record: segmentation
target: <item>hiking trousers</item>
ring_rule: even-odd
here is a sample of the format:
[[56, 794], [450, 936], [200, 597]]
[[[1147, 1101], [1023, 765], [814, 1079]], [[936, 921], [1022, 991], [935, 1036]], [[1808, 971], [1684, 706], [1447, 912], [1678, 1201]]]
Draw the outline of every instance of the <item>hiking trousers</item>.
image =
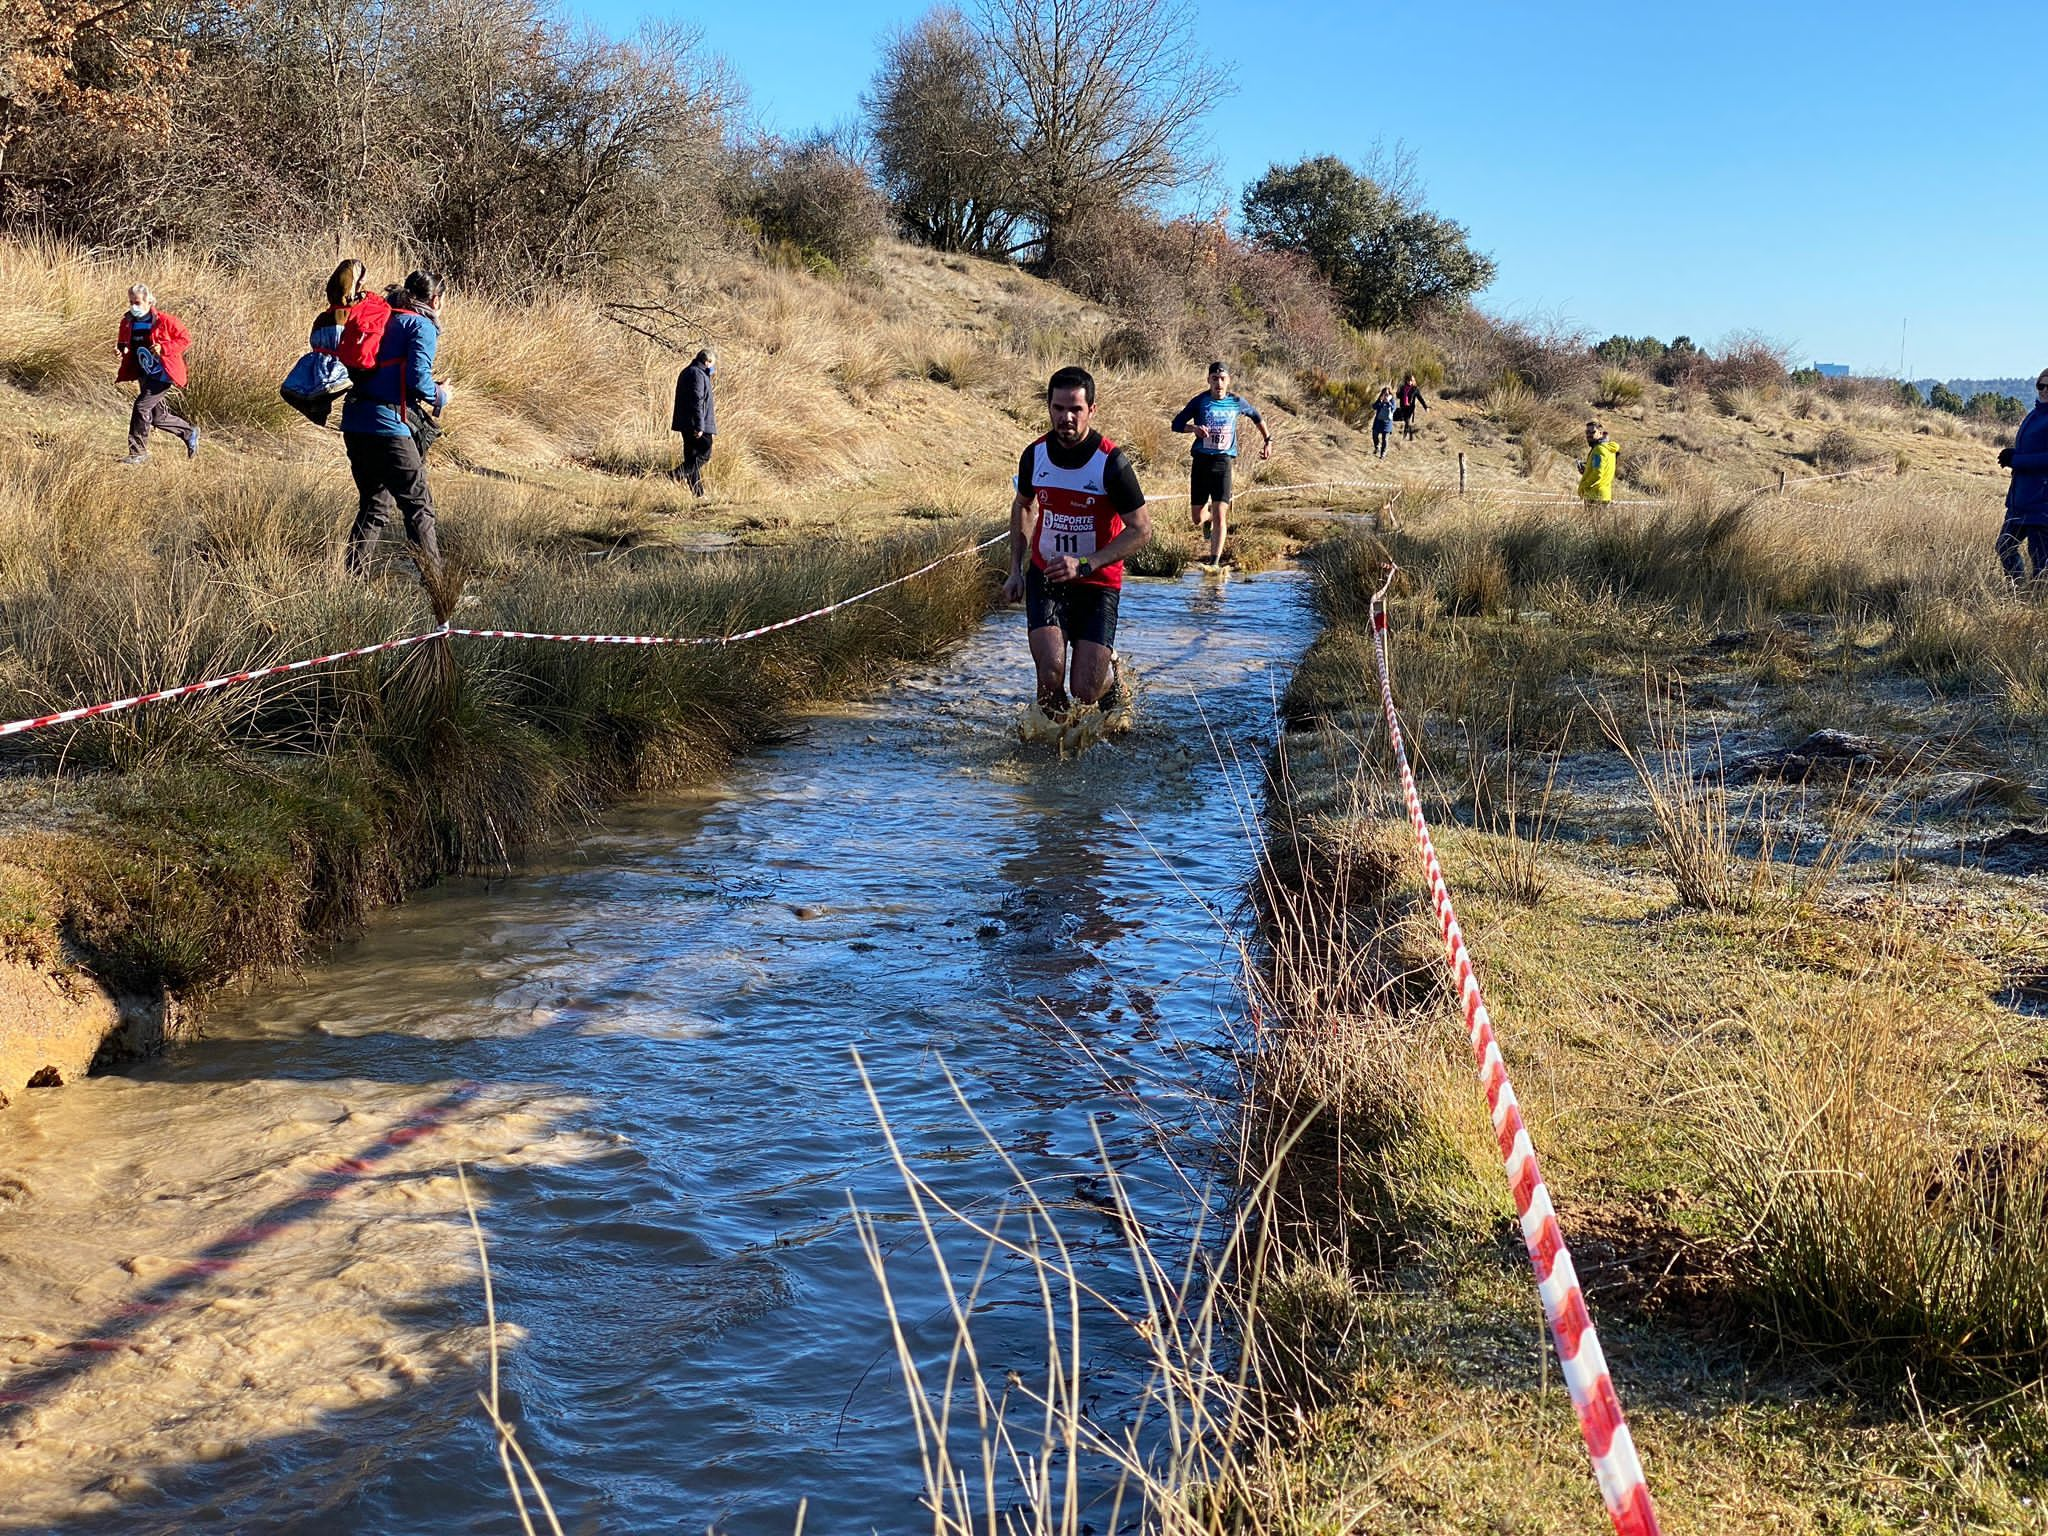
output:
[[407, 535], [416, 547], [423, 574], [440, 566], [434, 511], [420, 451], [411, 434], [388, 436], [365, 433], [344, 433], [347, 455], [359, 498], [359, 508], [348, 538], [347, 568], [359, 573], [365, 569], [394, 509], [402, 514]]
[[146, 453], [149, 435], [151, 429], [162, 430], [189, 444], [194, 430], [190, 422], [175, 412], [167, 403], [168, 389], [152, 389], [145, 383], [140, 388], [132, 408], [128, 437], [128, 452], [139, 457]]
[[2007, 520], [2002, 526], [1995, 542], [1995, 552], [2009, 579], [2017, 586], [2029, 579], [2020, 554], [2021, 544], [2025, 545], [2033, 579], [2038, 580], [2048, 573], [2048, 525]]
[[701, 472], [713, 453], [714, 435], [684, 432], [683, 437], [683, 460], [677, 475], [688, 483], [694, 494], [701, 497], [705, 494]]

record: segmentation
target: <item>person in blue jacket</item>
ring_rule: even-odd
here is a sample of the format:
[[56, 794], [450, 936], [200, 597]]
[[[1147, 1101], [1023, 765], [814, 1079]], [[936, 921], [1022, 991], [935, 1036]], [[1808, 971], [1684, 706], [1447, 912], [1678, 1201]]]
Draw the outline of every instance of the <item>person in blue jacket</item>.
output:
[[2010, 581], [2018, 588], [2029, 579], [2019, 551], [2024, 540], [2033, 582], [2040, 583], [2048, 569], [2048, 369], [2037, 377], [2037, 403], [2018, 428], [2013, 446], [2000, 452], [1998, 463], [2013, 473], [2005, 504], [2006, 517], [1995, 544], [1996, 553]]
[[1239, 419], [1251, 421], [1262, 435], [1261, 460], [1270, 458], [1272, 437], [1255, 406], [1230, 391], [1231, 374], [1227, 365], [1219, 360], [1208, 365], [1208, 390], [1192, 398], [1171, 421], [1173, 433], [1194, 433], [1190, 478], [1191, 524], [1210, 533], [1210, 566], [1219, 567], [1227, 535], [1227, 520], [1232, 498], [1232, 473], [1236, 454]]
[[408, 416], [417, 411], [436, 421], [449, 399], [449, 390], [433, 378], [445, 284], [439, 275], [416, 270], [385, 293], [392, 310], [379, 345], [375, 367], [359, 377], [349, 391], [340, 421], [352, 475], [359, 494], [359, 509], [348, 537], [347, 564], [351, 571], [363, 572], [394, 508], [403, 515], [407, 535], [415, 546], [422, 576], [432, 581], [439, 575], [440, 559], [432, 502], [421, 450]]

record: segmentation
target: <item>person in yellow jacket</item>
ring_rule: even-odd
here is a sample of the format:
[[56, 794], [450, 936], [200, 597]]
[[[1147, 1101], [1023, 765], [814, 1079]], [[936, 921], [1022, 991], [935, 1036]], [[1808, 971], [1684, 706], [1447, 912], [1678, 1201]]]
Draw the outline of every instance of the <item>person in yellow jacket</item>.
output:
[[1588, 451], [1586, 457], [1580, 461], [1582, 475], [1578, 490], [1582, 500], [1589, 505], [1610, 504], [1613, 498], [1618, 458], [1618, 446], [1609, 440], [1604, 429], [1598, 421], [1587, 421], [1585, 431]]

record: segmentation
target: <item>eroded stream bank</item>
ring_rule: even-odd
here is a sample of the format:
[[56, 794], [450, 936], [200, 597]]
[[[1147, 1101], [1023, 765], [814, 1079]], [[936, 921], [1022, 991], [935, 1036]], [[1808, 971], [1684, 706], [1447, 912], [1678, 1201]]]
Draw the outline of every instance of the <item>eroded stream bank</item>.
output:
[[[1274, 697], [1311, 627], [1292, 577], [1133, 584], [1124, 635], [1147, 685], [1139, 733], [1067, 765], [1018, 749], [1010, 728], [1023, 657], [1017, 616], [1000, 614], [949, 659], [880, 703], [813, 714], [801, 738], [746, 764], [711, 793], [635, 806], [534, 874], [439, 889], [380, 919], [327, 965], [219, 1013], [206, 1040], [164, 1061], [18, 1105], [0, 1142], [1, 1424], [11, 1445], [0, 1500], [13, 1527], [60, 1530], [341, 1529], [387, 1532], [516, 1529], [475, 1404], [482, 1313], [453, 1164], [477, 1164], [502, 1314], [519, 1332], [505, 1364], [524, 1427], [572, 1529], [788, 1532], [803, 1498], [812, 1531], [919, 1527], [916, 1449], [848, 1204], [897, 1213], [904, 1203], [850, 1057], [858, 1048], [913, 1163], [959, 1202], [993, 1209], [1012, 1181], [951, 1100], [941, 1060], [1027, 1177], [1073, 1182], [1072, 1219], [1106, 1285], [1126, 1262], [1114, 1224], [1086, 1201], [1096, 1125], [1145, 1202], [1158, 1127], [1192, 1118], [1235, 1007], [1235, 959], [1201, 902], [1233, 907], [1252, 859], [1223, 757], [1269, 741]], [[891, 1273], [920, 1348], [944, 1348], [927, 1257], [904, 1225]], [[988, 1310], [987, 1368], [1029, 1367], [1044, 1353], [1040, 1322], [998, 1293]]]

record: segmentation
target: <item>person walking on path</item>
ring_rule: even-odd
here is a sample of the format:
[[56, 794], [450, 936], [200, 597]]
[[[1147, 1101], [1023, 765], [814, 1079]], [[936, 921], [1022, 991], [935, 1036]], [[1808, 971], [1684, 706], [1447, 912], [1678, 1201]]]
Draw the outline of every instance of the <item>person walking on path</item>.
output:
[[1403, 438], [1416, 437], [1415, 418], [1417, 410], [1426, 410], [1430, 408], [1419, 387], [1415, 374], [1411, 371], [1405, 374], [1403, 381], [1396, 392], [1396, 407], [1395, 418], [1401, 425]]
[[2040, 585], [2048, 574], [2048, 369], [2036, 377], [2037, 402], [2019, 426], [2012, 446], [1999, 452], [1998, 463], [2012, 472], [2005, 504], [2005, 519], [1995, 542], [1995, 553], [2016, 590], [2030, 579], [2021, 559], [2020, 546], [2024, 541], [2033, 584]]
[[341, 341], [353, 306], [362, 298], [366, 267], [361, 260], [352, 258], [340, 262], [326, 282], [326, 306], [314, 315], [309, 332], [308, 350], [294, 366], [280, 387], [280, 396], [315, 424], [324, 428], [334, 405], [349, 391], [352, 381], [340, 358]]
[[1220, 566], [1227, 536], [1227, 522], [1233, 495], [1232, 484], [1240, 418], [1252, 422], [1262, 434], [1261, 460], [1270, 459], [1272, 438], [1259, 413], [1248, 401], [1230, 391], [1231, 375], [1228, 366], [1220, 360], [1209, 364], [1207, 389], [1190, 400], [1172, 420], [1171, 431], [1194, 434], [1190, 471], [1191, 525], [1209, 533], [1211, 566]]
[[676, 386], [671, 429], [683, 436], [683, 457], [673, 476], [687, 482], [695, 497], [705, 496], [702, 471], [712, 454], [717, 429], [712, 379], [716, 366], [715, 351], [706, 347], [679, 374]]
[[1578, 463], [1582, 473], [1578, 492], [1583, 502], [1590, 506], [1611, 504], [1613, 497], [1618, 457], [1618, 446], [1609, 439], [1603, 426], [1596, 420], [1585, 423], [1587, 455]]
[[201, 432], [166, 403], [168, 391], [185, 387], [188, 377], [184, 355], [192, 340], [189, 332], [176, 316], [158, 309], [149, 286], [137, 283], [128, 290], [129, 304], [119, 323], [117, 339], [117, 382], [136, 382], [139, 390], [131, 412], [125, 465], [140, 465], [148, 462], [148, 438], [152, 429], [167, 432], [183, 441], [188, 457], [196, 455]]
[[1391, 387], [1383, 385], [1373, 404], [1371, 435], [1376, 458], [1384, 458], [1387, 454], [1397, 410], [1397, 403]]
[[451, 392], [432, 377], [444, 297], [444, 281], [436, 274], [415, 270], [401, 283], [385, 290], [390, 310], [377, 349], [374, 366], [356, 375], [339, 421], [360, 505], [348, 538], [346, 559], [349, 570], [363, 573], [395, 507], [403, 516], [407, 535], [415, 547], [422, 577], [431, 583], [438, 579], [441, 565], [433, 506], [422, 454], [410, 417], [423, 412], [429, 424], [437, 423]]
[[1149, 542], [1153, 530], [1145, 496], [1125, 452], [1094, 429], [1097, 385], [1087, 370], [1069, 365], [1052, 374], [1045, 393], [1051, 429], [1026, 447], [1020, 457], [1011, 512], [1010, 571], [1002, 593], [1005, 602], [1025, 601], [1030, 652], [1035, 665], [1038, 707], [1049, 717], [1064, 718], [1072, 700], [1114, 709], [1125, 694], [1114, 653], [1124, 558]]

